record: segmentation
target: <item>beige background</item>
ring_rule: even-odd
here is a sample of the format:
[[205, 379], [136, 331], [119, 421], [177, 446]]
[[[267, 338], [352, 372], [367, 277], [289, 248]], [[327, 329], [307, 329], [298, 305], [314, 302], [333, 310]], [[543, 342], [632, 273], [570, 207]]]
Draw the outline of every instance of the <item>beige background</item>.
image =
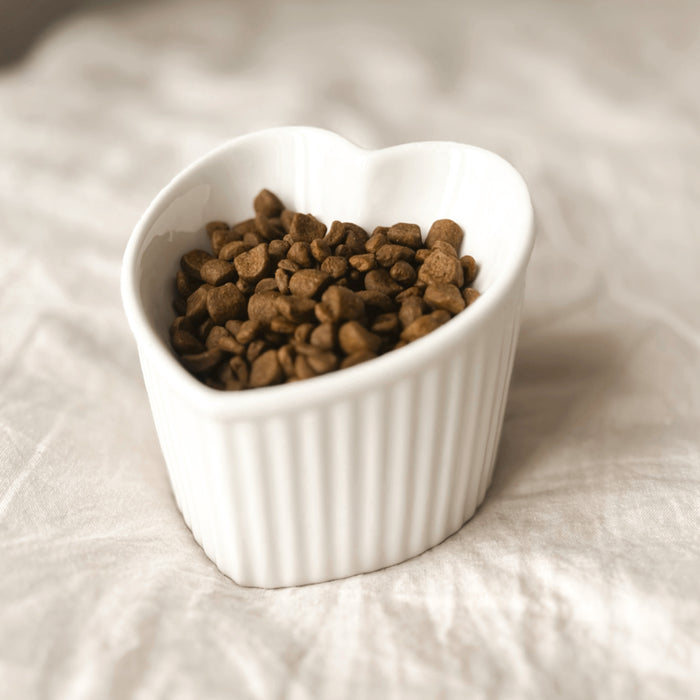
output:
[[[0, 73], [0, 679], [4, 698], [396, 697], [691, 698], [700, 686], [700, 225], [700, 92], [700, 7], [696, 2], [481, 2], [427, 4], [230, 3], [225, 2], [125, 4], [75, 14], [49, 31], [22, 62]], [[369, 148], [425, 138], [458, 140], [492, 148], [512, 161], [530, 183], [538, 219], [538, 239], [531, 264], [521, 337], [494, 484], [477, 516], [450, 540], [408, 563], [365, 576], [299, 589], [264, 591], [239, 588], [216, 570], [193, 541], [172, 500], [118, 290], [120, 259], [131, 228], [157, 190], [186, 163], [230, 136], [272, 125], [301, 123], [328, 127]]]

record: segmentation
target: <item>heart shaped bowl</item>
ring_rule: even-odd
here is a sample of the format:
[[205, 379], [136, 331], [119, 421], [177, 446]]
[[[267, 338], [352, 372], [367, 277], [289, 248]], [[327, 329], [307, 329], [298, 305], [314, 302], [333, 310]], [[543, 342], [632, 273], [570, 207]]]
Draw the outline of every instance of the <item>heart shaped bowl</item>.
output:
[[[505, 160], [483, 149], [450, 142], [412, 143], [376, 151], [362, 150], [330, 131], [290, 126], [258, 132], [229, 141], [182, 171], [154, 200], [134, 229], [125, 253], [121, 280], [123, 302], [136, 342], [153, 416], [177, 504], [198, 543], [222, 571], [243, 586], [278, 587], [318, 582], [383, 568], [419, 554], [457, 531], [482, 502], [492, 476], [517, 339], [527, 263], [533, 246], [533, 214], [527, 187], [517, 172]], [[237, 221], [248, 217], [255, 194], [264, 187], [274, 191], [291, 209], [312, 213], [329, 226], [334, 219], [355, 222], [368, 229], [401, 221], [418, 223], [425, 233], [435, 219], [452, 218], [466, 230], [462, 252], [475, 256], [480, 268], [475, 285], [482, 295], [473, 305], [427, 336], [364, 364], [291, 384], [237, 392], [219, 392], [199, 382], [180, 365], [169, 345], [174, 278], [183, 252], [208, 245], [204, 224], [211, 219]]]

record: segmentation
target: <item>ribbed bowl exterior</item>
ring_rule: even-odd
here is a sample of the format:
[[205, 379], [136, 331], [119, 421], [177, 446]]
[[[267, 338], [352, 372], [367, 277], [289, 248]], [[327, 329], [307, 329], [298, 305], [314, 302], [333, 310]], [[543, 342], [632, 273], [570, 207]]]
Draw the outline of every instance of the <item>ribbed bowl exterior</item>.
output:
[[222, 571], [241, 585], [265, 587], [291, 586], [338, 578], [389, 566], [417, 555], [456, 532], [481, 504], [491, 480], [501, 428], [517, 338], [525, 272], [493, 310], [488, 323], [445, 346], [427, 364], [364, 389], [260, 417], [229, 419], [198, 411], [171, 388], [165, 373], [139, 348], [144, 377], [158, 434], [177, 503], [197, 542]]

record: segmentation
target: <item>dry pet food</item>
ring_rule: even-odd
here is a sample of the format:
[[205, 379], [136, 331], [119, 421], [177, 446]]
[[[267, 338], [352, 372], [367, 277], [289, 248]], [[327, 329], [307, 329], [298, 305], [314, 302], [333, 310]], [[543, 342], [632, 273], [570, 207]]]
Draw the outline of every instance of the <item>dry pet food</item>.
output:
[[173, 305], [177, 315], [170, 328], [171, 343], [185, 368], [209, 386], [221, 390], [242, 390], [302, 380], [356, 365], [418, 339], [442, 325], [477, 299], [479, 292], [471, 286], [478, 271], [472, 255], [459, 256], [464, 233], [456, 222], [445, 219], [433, 222], [424, 243], [419, 226], [407, 222], [375, 228], [371, 235], [357, 224], [335, 221], [328, 228], [312, 215], [291, 211], [271, 192], [263, 189], [254, 199], [254, 217], [233, 225], [219, 220], [206, 224], [212, 251], [193, 250], [182, 256], [174, 285], [176, 293]]

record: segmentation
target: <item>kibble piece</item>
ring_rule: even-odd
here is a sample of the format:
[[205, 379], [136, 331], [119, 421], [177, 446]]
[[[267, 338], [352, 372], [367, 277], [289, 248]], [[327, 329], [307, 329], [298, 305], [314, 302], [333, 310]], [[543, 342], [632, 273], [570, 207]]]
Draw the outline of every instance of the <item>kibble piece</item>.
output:
[[256, 231], [257, 232], [251, 232], [244, 235], [242, 240], [250, 245], [251, 249], [261, 243], [266, 242], [266, 240], [260, 233]]
[[385, 313], [376, 317], [371, 327], [372, 332], [382, 335], [383, 334], [391, 334], [399, 331], [400, 327], [399, 317], [397, 313]]
[[232, 261], [240, 254], [249, 250], [254, 246], [242, 240], [235, 240], [229, 243], [228, 243], [221, 248], [218, 254], [218, 257], [223, 260]]
[[335, 319], [333, 315], [327, 305], [321, 302], [316, 304], [314, 311], [316, 317], [319, 323], [333, 322]]
[[395, 310], [396, 306], [392, 300], [387, 294], [374, 290], [361, 290], [356, 292], [356, 296], [362, 300], [368, 313], [373, 314], [389, 312]]
[[334, 349], [336, 341], [336, 332], [334, 324], [330, 322], [325, 322], [317, 326], [311, 333], [309, 337], [309, 343], [319, 349], [328, 351]]
[[314, 317], [314, 313], [315, 301], [309, 298], [289, 295], [285, 296], [278, 296], [275, 301], [276, 309], [285, 319], [294, 324], [298, 324], [312, 321]]
[[268, 254], [273, 265], [275, 265], [281, 261], [287, 254], [290, 248], [289, 244], [284, 241], [279, 239], [276, 239], [269, 242], [268, 247]]
[[254, 233], [257, 231], [256, 222], [254, 218], [250, 218], [239, 223], [231, 227], [233, 231], [237, 232], [242, 237], [249, 233]]
[[404, 300], [398, 313], [398, 316], [402, 326], [405, 328], [409, 326], [417, 319], [424, 315], [426, 308], [424, 303], [421, 297], [413, 296]]
[[224, 326], [229, 332], [232, 336], [236, 336], [242, 326], [243, 321], [239, 319], [233, 319], [225, 322]]
[[400, 292], [403, 288], [394, 280], [393, 280], [386, 269], [376, 269], [366, 273], [364, 280], [366, 289], [383, 293], [390, 297], [394, 296]]
[[388, 229], [380, 230], [384, 227], [378, 227], [364, 245], [367, 252], [374, 253], [382, 246], [388, 243], [387, 233]]
[[236, 278], [236, 271], [234, 266], [230, 263], [224, 260], [213, 258], [204, 263], [200, 269], [200, 273], [202, 280], [214, 286], [218, 286], [227, 282], [233, 282]]
[[202, 344], [191, 332], [184, 330], [177, 330], [171, 334], [171, 342], [173, 347], [180, 355], [191, 354], [197, 354], [203, 352], [205, 348]]
[[194, 327], [192, 323], [191, 319], [183, 315], [182, 315], [175, 318], [170, 327], [170, 335], [172, 336], [176, 331], [183, 330], [192, 333], [194, 332]]
[[345, 223], [346, 233], [344, 244], [346, 250], [349, 257], [362, 254], [366, 252], [365, 244], [368, 239], [369, 238], [365, 230], [355, 224]]
[[465, 255], [460, 258], [460, 263], [462, 266], [464, 274], [464, 284], [470, 285], [476, 277], [478, 269], [475, 259], [470, 255]]
[[351, 354], [342, 360], [340, 365], [341, 369], [345, 369], [367, 361], [376, 358], [377, 354], [367, 351], [360, 351]]
[[200, 272], [202, 265], [207, 261], [213, 258], [213, 255], [203, 250], [195, 249], [183, 255], [180, 262], [182, 271], [193, 279], [202, 280]]
[[438, 250], [431, 253], [422, 265], [418, 274], [419, 279], [428, 285], [438, 283], [454, 284], [460, 287], [463, 283], [463, 272], [462, 267], [458, 259]]
[[463, 297], [465, 301], [467, 306], [471, 305], [481, 294], [475, 289], [470, 287], [468, 287], [463, 290]]
[[278, 268], [275, 273], [275, 280], [277, 287], [278, 291], [282, 294], [287, 294], [289, 291], [289, 276], [282, 268]]
[[307, 363], [316, 374], [321, 375], [337, 369], [339, 364], [339, 358], [335, 353], [328, 351], [323, 351], [319, 350], [306, 356]]
[[423, 264], [432, 251], [426, 248], [421, 248], [415, 252], [415, 263], [421, 265]]
[[246, 236], [256, 235], [259, 242], [281, 239], [286, 234], [279, 219], [269, 218], [260, 213], [255, 216], [256, 228], [256, 232], [244, 235], [244, 240], [247, 240]]
[[317, 262], [321, 263], [331, 255], [331, 248], [325, 239], [314, 239], [310, 245], [310, 253]]
[[226, 229], [217, 229], [211, 233], [210, 238], [212, 249], [215, 255], [218, 256], [222, 248], [229, 243], [237, 240], [241, 240], [242, 236], [240, 233]]
[[290, 229], [293, 218], [296, 212], [285, 208], [281, 213], [280, 216], [281, 223], [285, 231], [288, 233]]
[[294, 364], [295, 354], [294, 347], [290, 344], [285, 344], [278, 349], [277, 352], [278, 360], [283, 371], [286, 377], [290, 377], [294, 375]]
[[241, 278], [239, 278], [235, 283], [237, 287], [242, 294], [247, 297], [254, 292], [256, 284], [252, 282], [247, 281]]
[[388, 229], [387, 236], [389, 242], [403, 246], [407, 246], [417, 250], [422, 244], [421, 231], [419, 225], [408, 223], [396, 223]]
[[279, 296], [279, 292], [263, 292], [265, 293], [254, 294], [248, 299], [247, 310], [249, 319], [258, 321], [263, 324], [268, 324], [272, 319], [276, 317], [278, 313], [276, 305], [276, 300]]
[[300, 343], [307, 343], [309, 339], [310, 335], [314, 328], [314, 324], [310, 323], [303, 323], [298, 326], [294, 333], [294, 341]]
[[298, 271], [300, 268], [299, 264], [289, 259], [286, 258], [279, 261], [278, 268], [283, 270], [292, 274]]
[[276, 280], [273, 278], [263, 278], [256, 284], [254, 289], [254, 293], [260, 293], [270, 291], [278, 291], [278, 286]]
[[192, 320], [193, 323], [198, 323], [204, 320], [207, 315], [207, 299], [209, 290], [213, 288], [209, 284], [204, 284], [189, 296], [186, 303], [186, 310], [185, 315]]
[[273, 345], [278, 345], [286, 340], [285, 336], [293, 334], [297, 325], [279, 314], [271, 320], [269, 324], [270, 331], [273, 335], [266, 334], [266, 340]]
[[417, 274], [414, 267], [406, 261], [400, 260], [393, 265], [390, 270], [389, 273], [392, 278], [393, 279], [404, 287], [413, 285], [417, 278]]
[[323, 293], [321, 301], [329, 310], [331, 317], [334, 321], [347, 320], [357, 320], [362, 318], [365, 312], [364, 303], [361, 298], [350, 289], [336, 285], [332, 285]]
[[250, 320], [250, 319], [243, 322], [235, 335], [237, 341], [244, 345], [248, 344], [259, 337], [261, 334], [264, 326], [257, 320]]
[[233, 336], [223, 336], [218, 339], [217, 347], [221, 350], [236, 355], [243, 355], [246, 351], [246, 347], [235, 339]]
[[250, 386], [254, 388], [268, 386], [276, 384], [283, 380], [284, 374], [279, 362], [277, 355], [277, 351], [272, 349], [263, 353], [256, 359], [252, 363], [249, 380]]
[[412, 261], [416, 253], [410, 247], [389, 243], [377, 248], [376, 255], [377, 263], [383, 267], [388, 268], [392, 267], [398, 260]]
[[262, 339], [257, 339], [259, 340], [252, 341], [247, 347], [245, 356], [248, 362], [251, 363], [255, 361], [262, 353], [268, 349], [267, 343]]
[[262, 214], [268, 218], [279, 217], [283, 210], [284, 206], [280, 199], [273, 193], [266, 189], [262, 189], [254, 199], [253, 206], [256, 214]]
[[330, 280], [330, 276], [325, 272], [321, 270], [309, 269], [302, 269], [292, 275], [289, 282], [289, 288], [291, 293], [299, 296], [311, 298], [319, 295], [327, 285]]
[[436, 283], [428, 285], [425, 291], [424, 300], [428, 305], [434, 309], [443, 309], [455, 315], [465, 308], [465, 301], [459, 289], [453, 284]]
[[453, 246], [453, 245], [443, 240], [438, 240], [434, 242], [431, 251], [441, 251], [450, 256], [457, 258], [458, 256], [457, 250]]
[[348, 269], [348, 261], [346, 258], [339, 256], [329, 256], [321, 263], [321, 270], [325, 272], [335, 279], [340, 279], [345, 275]]
[[227, 365], [233, 376], [241, 385], [245, 386], [248, 384], [250, 371], [248, 364], [245, 359], [239, 356], [232, 357]]
[[357, 352], [371, 352], [376, 353], [381, 345], [381, 339], [375, 334], [369, 331], [357, 321], [349, 321], [340, 327], [338, 335], [338, 341], [343, 351], [348, 355]]
[[222, 351], [216, 348], [199, 353], [182, 355], [181, 360], [187, 369], [196, 374], [203, 374], [210, 371], [215, 368], [222, 358]]
[[206, 336], [205, 346], [208, 349], [218, 348], [220, 340], [225, 337], [231, 337], [229, 331], [223, 326], [214, 325]]
[[309, 364], [306, 356], [297, 354], [294, 363], [294, 373], [298, 379], [308, 379], [316, 376], [316, 374]]
[[426, 247], [433, 248], [435, 242], [439, 240], [445, 241], [451, 245], [459, 253], [462, 243], [464, 234], [462, 228], [455, 222], [449, 219], [441, 219], [434, 222], [430, 228], [426, 240]]
[[293, 242], [302, 241], [309, 243], [315, 239], [323, 237], [326, 232], [326, 226], [311, 215], [296, 213], [293, 218], [290, 226], [289, 233]]
[[314, 262], [309, 243], [302, 241], [297, 241], [290, 247], [286, 257], [294, 262], [302, 268], [307, 268], [312, 266]]
[[207, 223], [205, 227], [207, 233], [210, 237], [216, 230], [229, 230], [230, 228], [229, 224], [225, 221], [221, 220], [214, 220]]
[[420, 338], [439, 327], [440, 323], [431, 315], [425, 315], [418, 318], [405, 328], [402, 332], [400, 338], [405, 341], [411, 342]]
[[372, 269], [376, 266], [376, 261], [374, 253], [365, 253], [351, 256], [348, 261], [352, 267], [361, 272], [366, 272]]
[[447, 310], [441, 309], [437, 309], [429, 315], [440, 325], [444, 324], [452, 318], [452, 316]]
[[396, 302], [401, 303], [411, 296], [415, 296], [422, 297], [424, 289], [416, 285], [414, 285], [404, 290], [399, 294], [395, 298]]
[[203, 342], [205, 341], [209, 333], [215, 324], [214, 323], [211, 318], [207, 318], [198, 325], [195, 335]]
[[331, 226], [325, 236], [324, 240], [328, 246], [334, 248], [345, 241], [346, 231], [344, 224], [337, 220], [332, 222]]
[[176, 291], [181, 298], [185, 300], [199, 287], [199, 283], [186, 275], [182, 270], [178, 270], [176, 276]]
[[267, 250], [267, 244], [261, 243], [249, 251], [238, 255], [234, 260], [234, 264], [240, 278], [249, 282], [257, 282], [265, 275], [269, 268], [270, 262]]
[[246, 307], [246, 299], [234, 283], [227, 283], [221, 286], [212, 288], [208, 291], [206, 304], [209, 315], [213, 322], [218, 325], [223, 325], [227, 320], [244, 318]]

